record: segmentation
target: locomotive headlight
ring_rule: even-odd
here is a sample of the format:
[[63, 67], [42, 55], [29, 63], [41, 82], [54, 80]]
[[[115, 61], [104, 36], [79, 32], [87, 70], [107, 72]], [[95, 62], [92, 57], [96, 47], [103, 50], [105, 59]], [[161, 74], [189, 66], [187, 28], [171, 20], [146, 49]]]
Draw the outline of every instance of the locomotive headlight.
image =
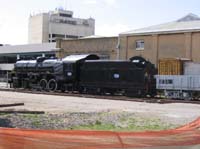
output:
[[68, 76], [70, 76], [68, 77], [72, 76], [72, 72], [68, 72], [67, 75]]

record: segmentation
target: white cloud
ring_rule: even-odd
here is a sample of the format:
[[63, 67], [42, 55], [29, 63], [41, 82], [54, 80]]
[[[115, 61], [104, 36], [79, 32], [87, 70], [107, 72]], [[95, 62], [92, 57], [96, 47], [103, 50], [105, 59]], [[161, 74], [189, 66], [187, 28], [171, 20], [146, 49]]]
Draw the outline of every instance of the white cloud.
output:
[[104, 4], [105, 5], [112, 6], [116, 6], [117, 2], [117, 0], [100, 0], [102, 1], [94, 0], [84, 0], [84, 2], [83, 0], [84, 4], [96, 4], [94, 5], [100, 4], [100, 2]]
[[6, 23], [6, 19], [4, 17], [0, 17], [0, 29], [3, 27], [4, 23], [5, 21]]
[[130, 28], [127, 26], [123, 24], [104, 24], [102, 25], [97, 25], [96, 30], [96, 35], [107, 36], [116, 36], [123, 32], [128, 31]]
[[28, 31], [27, 24], [27, 20], [24, 20], [20, 18], [15, 18], [11, 16], [9, 16], [7, 17], [11, 19], [2, 19], [0, 18], [1, 22], [3, 20], [2, 26], [1, 24], [0, 27], [0, 43], [7, 44], [13, 44], [11, 45], [20, 44], [26, 44], [27, 42], [27, 34], [28, 36], [27, 29]]
[[84, 3], [87, 4], [97, 4], [97, 0], [84, 0]]
[[104, 2], [108, 5], [113, 5], [111, 6], [116, 5], [117, 1], [115, 0], [104, 0]]

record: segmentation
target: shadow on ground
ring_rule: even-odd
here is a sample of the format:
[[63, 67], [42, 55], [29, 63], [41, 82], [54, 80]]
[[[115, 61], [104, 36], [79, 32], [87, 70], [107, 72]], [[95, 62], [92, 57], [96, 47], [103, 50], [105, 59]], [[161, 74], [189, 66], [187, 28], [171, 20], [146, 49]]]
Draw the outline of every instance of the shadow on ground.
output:
[[11, 121], [7, 119], [1, 118], [0, 119], [0, 127], [13, 128], [11, 124]]

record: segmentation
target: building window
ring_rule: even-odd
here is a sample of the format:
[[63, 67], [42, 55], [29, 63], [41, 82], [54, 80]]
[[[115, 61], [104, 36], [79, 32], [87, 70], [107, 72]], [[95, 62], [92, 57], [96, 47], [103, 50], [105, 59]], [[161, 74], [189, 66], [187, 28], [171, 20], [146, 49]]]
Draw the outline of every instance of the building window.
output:
[[59, 15], [62, 17], [68, 17], [72, 18], [72, 15], [70, 14], [66, 14], [60, 13]]
[[70, 35], [66, 35], [66, 39], [67, 38], [77, 39], [79, 36]]
[[51, 21], [51, 22], [56, 23], [60, 23], [73, 25], [77, 25], [79, 23], [76, 21], [71, 20], [59, 19], [54, 19], [52, 20]]
[[137, 40], [136, 43], [136, 50], [144, 50], [144, 40]]
[[159, 80], [159, 84], [173, 84], [173, 80], [169, 79], [170, 80]]
[[52, 38], [65, 38], [65, 35], [57, 34], [52, 34]]

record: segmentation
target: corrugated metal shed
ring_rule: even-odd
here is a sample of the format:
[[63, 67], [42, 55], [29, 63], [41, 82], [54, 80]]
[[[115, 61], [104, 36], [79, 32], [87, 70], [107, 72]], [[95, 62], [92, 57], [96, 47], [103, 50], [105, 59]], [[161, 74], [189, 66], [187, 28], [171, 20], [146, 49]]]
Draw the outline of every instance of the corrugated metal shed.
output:
[[24, 53], [28, 53], [43, 52], [48, 52], [55, 51], [56, 49], [56, 43], [44, 43], [40, 44], [29, 44], [23, 45], [7, 46], [0, 46], [0, 54], [9, 54]]

